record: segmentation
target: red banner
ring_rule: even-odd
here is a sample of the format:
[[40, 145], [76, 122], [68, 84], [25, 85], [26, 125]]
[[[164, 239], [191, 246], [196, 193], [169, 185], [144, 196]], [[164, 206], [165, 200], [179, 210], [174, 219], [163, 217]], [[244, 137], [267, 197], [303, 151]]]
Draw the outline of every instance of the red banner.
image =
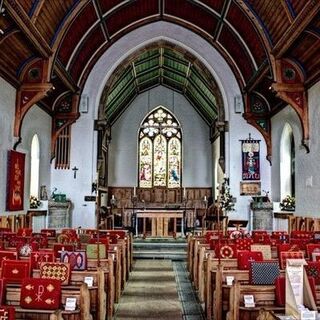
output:
[[7, 181], [7, 196], [6, 211], [14, 211], [23, 210], [24, 204], [24, 186], [25, 164], [25, 155], [26, 154], [11, 150], [8, 153]]

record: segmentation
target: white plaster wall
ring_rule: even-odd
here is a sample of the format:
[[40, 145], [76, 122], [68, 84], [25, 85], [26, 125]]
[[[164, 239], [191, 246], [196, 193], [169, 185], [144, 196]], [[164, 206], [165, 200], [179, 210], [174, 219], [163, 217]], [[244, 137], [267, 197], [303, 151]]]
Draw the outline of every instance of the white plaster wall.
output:
[[[83, 115], [72, 127], [72, 139], [71, 162], [72, 166], [77, 165], [79, 169], [77, 179], [72, 180], [73, 173], [52, 171], [52, 186], [56, 186], [74, 201], [73, 226], [78, 226], [81, 221], [81, 226], [95, 226], [94, 204], [90, 203], [84, 203], [83, 197], [91, 192], [91, 183], [95, 180], [96, 164], [96, 134], [92, 131], [93, 121], [97, 116], [100, 98], [105, 84], [112, 73], [118, 65], [132, 53], [148, 44], [162, 39], [180, 46], [195, 55], [211, 72], [215, 77], [222, 94], [225, 108], [226, 118], [230, 123], [230, 131], [227, 135], [226, 142], [226, 153], [227, 173], [230, 177], [231, 192], [237, 198], [236, 211], [230, 215], [234, 217], [248, 219], [248, 211], [249, 197], [239, 197], [239, 193], [241, 174], [241, 149], [239, 139], [246, 139], [251, 132], [253, 138], [261, 139], [261, 161], [262, 189], [270, 190], [270, 164], [265, 160], [266, 152], [266, 147], [261, 135], [251, 126], [247, 124], [240, 114], [234, 114], [234, 97], [240, 94], [240, 90], [230, 68], [221, 56], [209, 43], [199, 36], [184, 28], [170, 23], [161, 21], [144, 26], [129, 33], [114, 43], [100, 58], [92, 70], [86, 82], [83, 93], [89, 95], [89, 104], [90, 114]], [[76, 158], [79, 163], [74, 163]]]
[[33, 136], [37, 133], [39, 140], [40, 152], [39, 175], [39, 192], [41, 185], [46, 185], [48, 193], [50, 189], [50, 172], [51, 142], [51, 129], [52, 121], [50, 116], [36, 105], [33, 105], [24, 118], [21, 130], [21, 134], [22, 140], [17, 149], [17, 151], [21, 151], [26, 153], [25, 184], [25, 208], [29, 208], [30, 181], [31, 157], [31, 145]]
[[288, 106], [272, 118], [272, 136], [273, 154], [272, 158], [273, 162], [272, 171], [272, 199], [280, 202], [280, 140], [283, 129], [286, 122], [292, 126], [295, 142], [295, 154], [296, 208], [295, 215], [312, 216], [320, 216], [320, 198], [320, 179], [318, 174], [319, 170], [320, 156], [320, 142], [319, 144], [320, 130], [319, 122], [320, 116], [320, 104], [319, 100], [320, 92], [320, 81], [308, 91], [309, 116], [310, 126], [310, 153], [306, 153], [306, 149], [301, 145], [302, 137], [301, 123], [296, 113], [293, 108]]
[[[34, 134], [37, 133], [39, 137], [41, 155], [40, 162], [40, 185], [50, 186], [50, 161], [51, 117], [39, 108], [37, 106], [33, 106], [28, 112], [24, 118], [21, 130], [22, 142], [17, 146], [17, 151], [26, 153], [25, 170], [24, 201], [24, 210], [12, 212], [11, 213], [17, 214], [26, 212], [29, 208], [30, 171], [30, 154], [31, 140]], [[13, 129], [15, 109], [16, 89], [0, 77], [0, 149], [0, 172], [2, 173], [0, 176], [0, 207], [1, 213], [10, 214], [4, 210], [6, 210], [6, 196], [7, 174], [7, 152], [12, 149], [15, 141], [13, 137]]]
[[138, 159], [137, 148], [137, 142], [139, 126], [149, 112], [159, 105], [162, 105], [174, 114], [182, 127], [183, 139], [183, 171], [182, 184], [186, 187], [208, 187], [212, 185], [212, 157], [211, 144], [209, 140], [209, 127], [186, 99], [184, 96], [172, 90], [162, 86], [159, 86], [139, 95], [130, 105], [117, 121], [112, 128], [112, 138], [110, 146], [109, 171], [109, 186], [136, 186], [138, 181], [137, 174], [137, 163]]

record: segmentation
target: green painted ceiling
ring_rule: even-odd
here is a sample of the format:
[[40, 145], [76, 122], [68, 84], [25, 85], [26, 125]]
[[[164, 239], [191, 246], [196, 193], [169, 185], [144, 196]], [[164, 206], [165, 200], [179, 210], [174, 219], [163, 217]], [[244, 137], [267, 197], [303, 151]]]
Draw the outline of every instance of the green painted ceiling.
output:
[[102, 101], [105, 109], [105, 118], [112, 124], [117, 118], [121, 114], [137, 95], [155, 86], [162, 85], [170, 88], [184, 95], [208, 124], [210, 124], [217, 118], [218, 110], [218, 100], [217, 95], [220, 95], [214, 80], [209, 71], [205, 72], [193, 58], [189, 60], [181, 53], [170, 48], [162, 47], [157, 47], [143, 52], [125, 65], [112, 79], [111, 83], [105, 88]]

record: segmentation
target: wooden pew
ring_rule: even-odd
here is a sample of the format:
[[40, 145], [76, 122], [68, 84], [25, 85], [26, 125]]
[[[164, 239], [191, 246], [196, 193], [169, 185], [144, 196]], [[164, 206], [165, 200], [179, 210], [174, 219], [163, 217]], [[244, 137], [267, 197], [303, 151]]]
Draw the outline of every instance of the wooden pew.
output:
[[[77, 287], [81, 287], [84, 282], [85, 277], [93, 277], [93, 286], [88, 288], [90, 295], [90, 302], [91, 310], [95, 319], [100, 320], [105, 320], [107, 313], [110, 318], [113, 313], [113, 303], [111, 306], [110, 296], [108, 296], [108, 288], [106, 284], [105, 276], [109, 271], [99, 267], [94, 270], [84, 271], [71, 271], [70, 285], [66, 286], [62, 286], [63, 290], [67, 290], [69, 288]], [[40, 270], [33, 270], [33, 278], [40, 278]]]
[[[20, 307], [20, 301], [21, 287], [7, 286], [5, 296], [5, 304], [9, 306], [14, 306], [16, 310], [16, 318], [21, 319], [54, 320], [93, 320], [90, 310], [90, 294], [88, 289], [87, 284], [83, 283], [80, 287], [74, 287], [62, 288], [61, 301], [60, 301], [63, 308], [59, 310], [29, 309], [24, 309]], [[74, 311], [64, 311], [67, 296], [68, 297], [75, 297], [77, 300], [77, 304], [78, 308]]]
[[[273, 311], [277, 313], [284, 314], [284, 307], [279, 307], [275, 305], [275, 285], [251, 285], [241, 284], [240, 282], [236, 282], [230, 289], [229, 306], [229, 310], [226, 319], [229, 320], [236, 320], [240, 319], [245, 320], [255, 320], [259, 316], [259, 312], [262, 308], [267, 311]], [[255, 307], [248, 308], [244, 306], [244, 295], [253, 295], [255, 300]]]

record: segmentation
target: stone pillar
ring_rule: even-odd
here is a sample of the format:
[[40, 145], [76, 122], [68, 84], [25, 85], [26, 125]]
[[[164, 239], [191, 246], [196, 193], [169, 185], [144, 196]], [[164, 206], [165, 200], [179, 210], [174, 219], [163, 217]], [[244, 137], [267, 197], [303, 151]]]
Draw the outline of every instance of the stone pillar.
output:
[[269, 232], [273, 231], [273, 206], [272, 202], [251, 202], [251, 205], [250, 205], [252, 213], [252, 230], [265, 230]]

